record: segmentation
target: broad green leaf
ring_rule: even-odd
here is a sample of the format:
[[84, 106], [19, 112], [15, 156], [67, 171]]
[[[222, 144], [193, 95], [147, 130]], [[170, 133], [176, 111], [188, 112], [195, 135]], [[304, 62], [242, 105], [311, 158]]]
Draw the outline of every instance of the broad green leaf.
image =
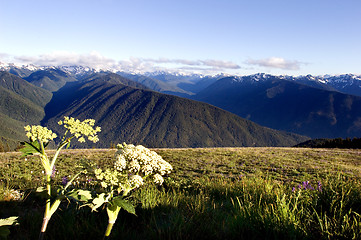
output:
[[7, 226], [7, 225], [9, 226], [15, 224], [17, 225], [18, 224], [17, 222], [18, 216], [14, 216], [4, 219], [0, 219], [0, 226]]
[[124, 199], [120, 196], [118, 197], [116, 197], [112, 200], [111, 204], [122, 208], [128, 212], [129, 213], [136, 215], [134, 206], [128, 201]]
[[19, 151], [23, 152], [23, 155], [21, 157], [27, 156], [29, 155], [33, 155], [35, 153], [41, 153], [40, 148], [40, 144], [36, 141], [32, 142], [21, 142], [21, 143], [24, 147], [19, 149]]
[[97, 211], [95, 210], [101, 206], [101, 205], [107, 201], [106, 196], [105, 198], [105, 193], [101, 193], [101, 194], [97, 196], [99, 197], [94, 198], [92, 202], [92, 211]]
[[81, 201], [79, 196], [77, 192], [78, 191], [75, 191], [74, 189], [70, 191], [65, 194], [65, 196], [66, 198], [71, 199], [77, 201]]
[[0, 226], [0, 239], [7, 239], [8, 235], [10, 235], [10, 231], [7, 226]]
[[91, 199], [92, 199], [91, 191], [87, 190], [85, 190], [79, 189], [81, 190], [77, 190], [76, 192], [78, 196], [78, 201], [86, 202], [90, 200]]

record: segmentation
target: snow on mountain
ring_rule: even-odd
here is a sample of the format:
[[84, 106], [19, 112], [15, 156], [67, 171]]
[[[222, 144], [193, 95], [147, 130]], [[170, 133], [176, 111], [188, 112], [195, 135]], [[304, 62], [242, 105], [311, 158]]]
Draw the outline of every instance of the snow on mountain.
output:
[[41, 69], [41, 67], [37, 67], [37, 66], [31, 64], [23, 65], [11, 63], [4, 63], [0, 62], [0, 70], [7, 71], [14, 68], [26, 70], [35, 71]]
[[91, 74], [99, 72], [101, 72], [101, 70], [97, 70], [93, 68], [81, 66], [59, 66], [58, 68], [68, 73], [77, 77]]
[[[238, 76], [226, 74], [206, 75], [194, 73], [195, 74], [170, 71], [155, 71], [153, 72], [144, 72], [142, 73], [128, 72], [136, 75], [142, 75], [160, 80], [164, 82], [172, 82], [177, 85], [181, 83], [191, 84], [195, 84], [208, 77], [211, 77], [219, 79], [226, 77], [232, 77], [233, 83], [246, 81], [255, 83], [265, 81], [274, 78], [298, 82], [309, 86], [342, 92], [355, 95], [361, 95], [361, 75], [350, 74], [332, 75], [325, 75], [315, 76], [311, 75], [295, 76], [282, 75], [276, 76], [264, 73], [259, 73], [251, 75], [242, 76]], [[6, 63], [0, 62], [0, 70], [4, 71], [8, 71], [21, 77], [25, 77], [38, 70], [43, 70], [49, 68], [59, 69], [68, 73], [78, 78], [95, 73], [102, 72], [110, 72], [117, 73], [118, 69], [95, 69], [90, 67], [77, 65], [61, 66], [47, 66], [23, 65], [11, 63]]]

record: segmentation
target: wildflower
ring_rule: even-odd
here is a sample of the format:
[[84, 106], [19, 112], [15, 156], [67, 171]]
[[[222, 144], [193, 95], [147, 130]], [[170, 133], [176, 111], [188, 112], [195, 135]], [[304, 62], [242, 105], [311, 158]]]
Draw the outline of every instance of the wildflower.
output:
[[320, 181], [318, 181], [318, 183], [317, 190], [321, 192], [322, 192], [322, 185]]
[[146, 165], [142, 166], [141, 172], [142, 172], [146, 175], [148, 175], [152, 173], [153, 171], [153, 169], [151, 165]]
[[163, 177], [159, 174], [156, 174], [152, 177], [154, 177], [154, 182], [157, 184], [161, 185], [164, 181]]
[[57, 135], [47, 128], [39, 125], [34, 125], [32, 126], [28, 125], [24, 127], [24, 128], [27, 133], [26, 134], [27, 137], [33, 141], [33, 142], [37, 140], [41, 142], [46, 143], [53, 139], [57, 137]]
[[142, 184], [143, 186], [144, 181], [143, 183], [143, 178], [141, 176], [137, 175], [132, 175], [129, 180], [130, 180], [130, 184], [135, 188], [137, 188], [141, 186]]
[[125, 157], [122, 155], [117, 155], [117, 159], [115, 163], [114, 162], [114, 166], [116, 170], [121, 171], [126, 168], [126, 164], [127, 164]]
[[81, 121], [77, 119], [66, 117], [64, 117], [64, 120], [58, 122], [59, 125], [63, 125], [69, 132], [77, 138], [79, 142], [85, 142], [85, 140], [84, 136], [86, 136], [87, 137], [89, 141], [91, 141], [95, 143], [99, 141], [98, 136], [97, 138], [97, 133], [101, 131], [100, 127], [93, 128], [95, 123], [95, 119], [86, 119], [83, 121]]
[[139, 171], [140, 169], [140, 165], [138, 161], [136, 160], [134, 160], [130, 162], [128, 167], [130, 172], [134, 172], [135, 173]]
[[310, 190], [314, 190], [314, 189], [311, 185], [309, 181], [306, 181], [302, 182], [303, 189], [308, 190], [309, 189]]
[[63, 177], [62, 178], [62, 183], [65, 187], [69, 181], [67, 177], [65, 176]]
[[51, 175], [52, 178], [54, 178], [56, 173], [56, 169], [54, 164]]

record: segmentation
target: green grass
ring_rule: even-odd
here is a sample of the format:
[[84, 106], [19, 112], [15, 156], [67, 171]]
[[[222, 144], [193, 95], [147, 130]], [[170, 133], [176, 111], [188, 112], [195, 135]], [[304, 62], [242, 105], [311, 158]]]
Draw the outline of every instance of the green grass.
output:
[[[359, 150], [283, 148], [216, 148], [212, 149], [160, 149], [156, 150], [164, 159], [172, 164], [174, 170], [166, 180], [162, 187], [151, 186], [136, 192], [131, 200], [136, 206], [137, 217], [122, 211], [112, 231], [111, 239], [338, 239], [361, 239], [361, 233], [361, 155]], [[0, 219], [18, 214], [20, 225], [10, 227], [11, 233], [9, 239], [36, 239], [41, 226], [44, 201], [32, 191], [38, 186], [42, 186], [41, 167], [37, 157], [20, 158], [20, 153], [0, 153]], [[64, 201], [60, 210], [54, 215], [49, 224], [46, 239], [101, 239], [107, 224], [107, 217], [105, 211], [91, 213], [88, 208], [77, 209], [75, 204]], [[68, 150], [59, 156], [55, 181], [60, 183], [62, 176], [75, 173], [74, 165], [83, 158], [95, 161], [101, 166], [111, 164], [115, 150]], [[10, 189], [18, 189], [25, 192], [21, 201], [10, 201], [4, 198], [4, 192]], [[306, 180], [315, 189], [303, 189], [302, 184]], [[322, 183], [322, 191], [318, 190], [318, 182]]]

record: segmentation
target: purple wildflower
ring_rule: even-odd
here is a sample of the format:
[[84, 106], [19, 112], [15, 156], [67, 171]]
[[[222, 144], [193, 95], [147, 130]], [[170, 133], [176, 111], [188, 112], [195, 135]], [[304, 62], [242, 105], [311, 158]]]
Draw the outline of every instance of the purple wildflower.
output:
[[322, 185], [320, 181], [318, 181], [318, 183], [317, 190], [321, 192], [322, 192]]
[[302, 185], [305, 190], [309, 189], [310, 190], [314, 190], [314, 189], [311, 185], [309, 181], [306, 181], [302, 182]]
[[303, 184], [302, 185], [305, 190], [308, 188], [309, 182], [310, 181], [305, 181], [301, 183]]
[[292, 192], [295, 192], [296, 190], [296, 188], [294, 186], [292, 189]]
[[69, 181], [67, 177], [65, 176], [63, 177], [62, 178], [62, 183], [64, 186], [67, 185], [67, 184]]
[[56, 173], [56, 169], [54, 164], [52, 171], [51, 177], [54, 178]]

